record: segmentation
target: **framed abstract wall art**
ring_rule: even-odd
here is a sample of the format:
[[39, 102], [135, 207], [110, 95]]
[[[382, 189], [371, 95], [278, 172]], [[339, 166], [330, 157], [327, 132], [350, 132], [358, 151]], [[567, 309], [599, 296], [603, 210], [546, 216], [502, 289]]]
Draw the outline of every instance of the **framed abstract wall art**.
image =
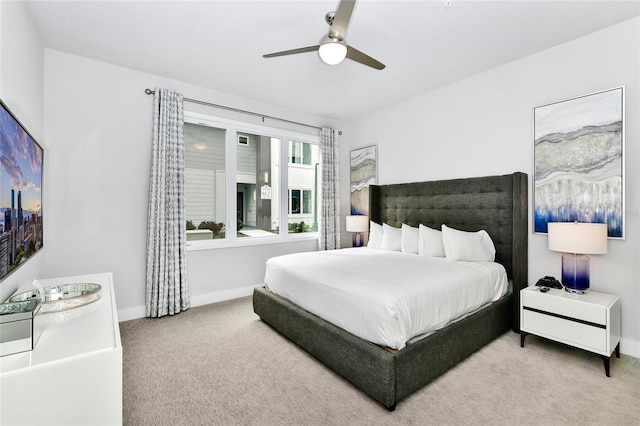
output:
[[369, 203], [369, 185], [377, 183], [377, 147], [376, 145], [353, 150], [350, 154], [350, 187], [351, 215], [368, 215]]
[[607, 223], [609, 238], [624, 238], [624, 86], [610, 89], [534, 108], [534, 233], [547, 233], [547, 222]]

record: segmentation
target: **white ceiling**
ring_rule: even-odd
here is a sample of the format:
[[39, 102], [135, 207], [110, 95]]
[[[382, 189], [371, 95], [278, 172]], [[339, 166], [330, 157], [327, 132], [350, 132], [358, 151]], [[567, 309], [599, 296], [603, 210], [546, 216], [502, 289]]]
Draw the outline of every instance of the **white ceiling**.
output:
[[640, 15], [640, 0], [606, 1], [504, 1], [454, 0], [448, 9], [444, 0], [416, 1], [361, 0], [356, 4], [346, 39], [349, 44], [384, 63], [387, 68], [379, 71], [348, 60], [337, 66], [324, 65], [315, 52], [265, 59], [262, 54], [316, 44], [329, 31], [323, 15], [337, 8], [338, 0], [320, 1], [212, 1], [29, 1], [30, 8], [46, 47], [169, 78], [332, 118], [350, 118], [362, 115]]

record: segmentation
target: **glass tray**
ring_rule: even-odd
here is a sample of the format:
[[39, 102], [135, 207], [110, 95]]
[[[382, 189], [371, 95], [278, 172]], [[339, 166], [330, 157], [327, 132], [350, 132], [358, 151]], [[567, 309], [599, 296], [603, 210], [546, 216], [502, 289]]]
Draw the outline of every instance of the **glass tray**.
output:
[[[75, 308], [89, 304], [98, 300], [101, 296], [101, 285], [94, 283], [72, 283], [56, 286], [44, 287], [44, 299], [39, 313], [46, 313], [57, 312]], [[26, 292], [17, 294], [9, 298], [8, 302], [19, 302], [41, 297], [38, 289], [33, 289]]]

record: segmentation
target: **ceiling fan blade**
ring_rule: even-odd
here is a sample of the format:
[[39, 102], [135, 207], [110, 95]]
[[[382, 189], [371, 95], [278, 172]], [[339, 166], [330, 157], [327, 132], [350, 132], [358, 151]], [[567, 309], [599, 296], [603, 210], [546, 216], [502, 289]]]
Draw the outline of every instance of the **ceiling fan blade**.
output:
[[352, 47], [353, 46], [347, 46], [347, 52], [346, 57], [350, 59], [378, 70], [381, 70], [385, 68], [385, 65], [373, 58]]
[[355, 6], [356, 0], [341, 0], [330, 28], [329, 37], [342, 39], [343, 41], [346, 37], [347, 30], [352, 14], [353, 10]]
[[310, 46], [306, 47], [271, 53], [263, 55], [264, 58], [268, 58], [282, 56], [290, 55], [309, 52], [316, 51], [319, 49], [319, 45], [313, 45], [315, 46]]

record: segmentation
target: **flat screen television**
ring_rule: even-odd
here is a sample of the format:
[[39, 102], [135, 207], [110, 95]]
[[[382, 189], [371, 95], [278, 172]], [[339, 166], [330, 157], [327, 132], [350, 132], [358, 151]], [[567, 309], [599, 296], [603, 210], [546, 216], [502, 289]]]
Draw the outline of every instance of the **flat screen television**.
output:
[[0, 282], [26, 262], [43, 247], [42, 194], [43, 168], [43, 150], [5, 104], [0, 99]]

